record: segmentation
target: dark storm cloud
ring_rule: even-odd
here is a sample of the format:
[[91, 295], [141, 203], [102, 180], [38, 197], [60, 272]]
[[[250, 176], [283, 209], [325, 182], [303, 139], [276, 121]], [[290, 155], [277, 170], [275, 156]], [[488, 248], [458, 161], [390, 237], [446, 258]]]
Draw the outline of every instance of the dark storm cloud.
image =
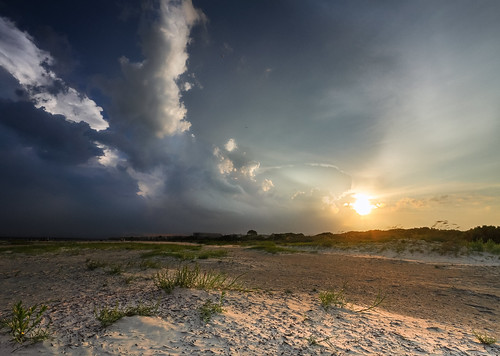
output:
[[[0, 176], [0, 184], [2, 195], [2, 212], [0, 216], [1, 232], [2, 236], [100, 236], [118, 233], [134, 232], [137, 226], [141, 224], [141, 209], [142, 203], [136, 194], [137, 184], [126, 172], [118, 170], [110, 171], [104, 170], [100, 165], [92, 163], [92, 158], [101, 155], [102, 151], [93, 144], [92, 130], [86, 124], [66, 122], [62, 117], [55, 117], [25, 102], [13, 102], [2, 100], [0, 104], [2, 115], [0, 119], [0, 165], [2, 169]], [[139, 218], [133, 225], [122, 220], [126, 216]]]
[[[46, 2], [20, 0], [1, 8], [0, 68], [0, 154], [3, 234], [105, 234], [209, 231], [244, 232], [251, 228], [264, 232], [290, 230], [312, 232], [338, 229], [344, 221], [356, 221], [347, 207], [360, 186], [385, 188], [397, 181], [394, 192], [435, 177], [497, 177], [498, 165], [491, 164], [498, 146], [498, 40], [498, 4], [488, 1], [475, 4], [465, 1], [420, 2], [406, 1], [228, 1], [134, 1]], [[463, 157], [474, 164], [474, 169], [465, 168]], [[433, 197], [449, 193], [432, 191]]]
[[17, 136], [19, 143], [31, 149], [37, 156], [44, 160], [68, 164], [79, 164], [87, 162], [91, 158], [102, 155], [102, 151], [92, 142], [92, 136], [96, 136], [94, 131], [85, 123], [68, 123], [61, 115], [51, 115], [40, 109], [36, 109], [31, 103], [22, 101], [16, 102], [0, 99], [0, 111], [2, 114], [0, 118], [0, 125], [10, 130], [13, 135]]

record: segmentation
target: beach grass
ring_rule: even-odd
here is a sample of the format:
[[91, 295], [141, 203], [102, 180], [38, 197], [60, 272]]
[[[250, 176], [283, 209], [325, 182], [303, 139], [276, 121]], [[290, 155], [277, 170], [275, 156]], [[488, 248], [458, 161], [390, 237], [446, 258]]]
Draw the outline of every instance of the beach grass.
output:
[[223, 307], [223, 303], [225, 295], [225, 291], [222, 291], [220, 296], [218, 302], [214, 302], [210, 299], [206, 300], [204, 304], [198, 309], [200, 314], [200, 318], [203, 322], [208, 323], [209, 323], [212, 318], [215, 314], [223, 313], [224, 311]]
[[151, 259], [144, 259], [146, 260], [142, 260], [139, 264], [139, 267], [143, 269], [159, 269], [163, 268], [163, 264], [155, 260]]
[[228, 251], [223, 249], [211, 250], [206, 249], [202, 249], [202, 246], [195, 246], [196, 248], [173, 250], [168, 251], [162, 250], [155, 250], [144, 253], [140, 256], [143, 258], [158, 257], [156, 256], [165, 257], [174, 257], [184, 261], [189, 260], [205, 259], [214, 258], [218, 258], [227, 257]]
[[[16, 241], [8, 241], [6, 246], [0, 246], [0, 253], [36, 255], [51, 253], [62, 253], [77, 254], [85, 250], [110, 250], [145, 251], [141, 254], [141, 258], [148, 259], [155, 257], [172, 257], [183, 260], [209, 259], [212, 258], [222, 258], [227, 256], [228, 251], [224, 249], [208, 249], [201, 245], [197, 244], [154, 243], [138, 242], [120, 242], [98, 241], [30, 241], [22, 240]], [[87, 260], [86, 265], [88, 270], [92, 270], [107, 266], [106, 262], [91, 260]]]
[[347, 305], [347, 299], [345, 293], [345, 286], [337, 290], [332, 290], [322, 291], [319, 293], [319, 297], [322, 307], [326, 310], [333, 306], [336, 307], [341, 308]]
[[299, 250], [281, 246], [272, 241], [260, 241], [262, 242], [258, 242], [250, 247], [252, 249], [264, 251], [268, 253], [274, 254], [283, 253], [295, 253], [300, 252]]
[[92, 271], [99, 268], [102, 268], [108, 265], [106, 262], [99, 260], [88, 259], [86, 261], [86, 269]]
[[29, 307], [24, 307], [22, 301], [20, 301], [13, 306], [11, 316], [0, 321], [0, 327], [8, 329], [8, 333], [12, 336], [13, 341], [21, 344], [27, 341], [32, 343], [44, 340], [49, 338], [50, 334], [48, 330], [48, 325], [44, 325], [43, 321], [45, 312], [46, 312], [48, 307], [45, 305], [40, 305], [36, 304]]
[[231, 278], [222, 273], [213, 271], [201, 271], [199, 265], [195, 264], [192, 268], [187, 265], [181, 266], [173, 271], [172, 271], [167, 268], [154, 274], [154, 282], [157, 287], [169, 293], [173, 291], [175, 287], [201, 289], [208, 290], [221, 289], [219, 290], [241, 289], [241, 287], [237, 282], [240, 277]]
[[496, 343], [497, 341], [497, 339], [491, 336], [486, 333], [482, 333], [475, 331], [473, 331], [474, 336], [475, 336], [480, 343], [486, 345], [492, 345]]
[[156, 314], [158, 309], [158, 305], [146, 305], [141, 303], [135, 306], [128, 306], [124, 308], [119, 308], [118, 302], [115, 307], [112, 308], [105, 306], [99, 309], [95, 309], [94, 312], [96, 318], [100, 323], [102, 327], [106, 327], [114, 323], [124, 317], [128, 317], [137, 315], [142, 316], [152, 316]]
[[353, 311], [359, 313], [367, 312], [376, 308], [382, 304], [386, 300], [387, 294], [381, 290], [379, 290], [374, 299], [372, 303], [365, 307], [361, 307], [360, 309], [354, 309], [352, 305], [349, 306], [350, 303], [346, 295], [347, 286], [346, 282], [342, 287], [336, 290], [332, 289], [320, 292], [318, 296], [322, 307], [326, 312], [332, 307], [340, 308], [349, 307]]
[[[254, 249], [262, 250], [270, 253], [317, 252], [317, 249], [332, 248], [338, 249], [365, 248], [395, 251], [399, 253], [408, 252], [416, 252], [423, 253], [432, 252], [444, 255], [464, 255], [476, 252], [487, 252], [500, 256], [500, 227], [490, 226], [480, 226], [464, 231], [447, 228], [423, 227], [406, 229], [396, 228], [385, 230], [353, 231], [338, 233], [325, 232], [314, 235], [305, 235], [301, 233], [275, 233], [268, 235], [257, 235], [253, 234], [241, 235], [223, 235], [219, 237], [202, 238], [196, 237], [182, 237], [182, 241], [188, 241], [209, 245], [221, 245], [234, 244], [242, 246], [249, 246]], [[181, 241], [175, 238], [170, 241]], [[442, 225], [443, 221], [436, 221]]]
[[[94, 250], [129, 250], [144, 251], [142, 257], [146, 259], [158, 256], [169, 256], [184, 260], [190, 260], [225, 257], [228, 252], [223, 249], [207, 249], [206, 246], [236, 244], [271, 253], [317, 252], [317, 249], [330, 248], [340, 249], [361, 248], [374, 248], [382, 250], [393, 250], [399, 253], [405, 252], [436, 253], [443, 255], [465, 255], [478, 252], [486, 252], [500, 256], [500, 227], [490, 226], [479, 226], [465, 231], [424, 227], [407, 229], [397, 228], [385, 230], [354, 231], [338, 233], [325, 232], [314, 235], [305, 235], [301, 233], [275, 233], [268, 235], [249, 234], [245, 235], [222, 235], [218, 237], [212, 237], [202, 238], [194, 236], [182, 236], [153, 239], [149, 238], [132, 238], [128, 241], [35, 241], [10, 239], [5, 241], [0, 247], [0, 253], [21, 253], [30, 254], [53, 253], [62, 253], [79, 254], [83, 249]], [[182, 244], [172, 242], [183, 242]]]

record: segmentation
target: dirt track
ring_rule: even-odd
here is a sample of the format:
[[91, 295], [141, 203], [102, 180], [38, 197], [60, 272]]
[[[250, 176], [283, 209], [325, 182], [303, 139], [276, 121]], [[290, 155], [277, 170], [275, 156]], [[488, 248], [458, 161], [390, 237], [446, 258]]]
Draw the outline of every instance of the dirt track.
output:
[[[381, 307], [389, 311], [479, 330], [487, 330], [499, 338], [500, 304], [500, 266], [473, 266], [418, 263], [387, 259], [359, 257], [338, 254], [308, 253], [273, 255], [258, 251], [231, 247], [228, 257], [215, 260], [198, 260], [202, 267], [221, 270], [235, 276], [244, 273], [240, 280], [248, 287], [295, 292], [316, 290], [337, 289], [347, 282], [347, 296], [351, 302], [366, 305], [372, 302], [379, 291], [387, 294], [386, 301]], [[63, 253], [34, 256], [17, 255], [3, 256], [0, 260], [0, 317], [6, 315], [13, 303], [22, 299], [26, 304], [39, 303], [51, 304], [66, 301], [75, 301], [84, 297], [104, 298], [122, 293], [130, 295], [153, 283], [149, 277], [157, 270], [125, 266], [122, 274], [113, 275], [102, 269], [88, 270], [85, 262], [88, 258], [114, 263], [138, 265], [141, 260], [139, 251], [101, 251], [83, 250], [76, 254]], [[172, 266], [180, 263], [173, 258], [163, 257], [163, 262]]]

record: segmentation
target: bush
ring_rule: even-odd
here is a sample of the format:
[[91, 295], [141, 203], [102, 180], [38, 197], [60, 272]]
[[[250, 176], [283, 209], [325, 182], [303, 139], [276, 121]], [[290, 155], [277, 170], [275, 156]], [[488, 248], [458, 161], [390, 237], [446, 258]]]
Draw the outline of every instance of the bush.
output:
[[466, 240], [471, 241], [481, 241], [485, 243], [491, 240], [496, 243], [500, 245], [500, 227], [490, 226], [484, 225], [480, 227], [479, 226], [469, 230], [465, 232], [465, 236]]

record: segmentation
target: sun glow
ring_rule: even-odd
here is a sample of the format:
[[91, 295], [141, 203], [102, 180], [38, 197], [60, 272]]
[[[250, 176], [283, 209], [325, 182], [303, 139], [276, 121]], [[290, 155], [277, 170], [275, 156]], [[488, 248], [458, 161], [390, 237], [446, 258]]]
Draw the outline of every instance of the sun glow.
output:
[[376, 206], [371, 204], [369, 197], [365, 195], [361, 194], [357, 194], [353, 197], [357, 200], [355, 202], [351, 204], [351, 206], [358, 214], [363, 216], [366, 215], [370, 214], [373, 209], [377, 207]]

